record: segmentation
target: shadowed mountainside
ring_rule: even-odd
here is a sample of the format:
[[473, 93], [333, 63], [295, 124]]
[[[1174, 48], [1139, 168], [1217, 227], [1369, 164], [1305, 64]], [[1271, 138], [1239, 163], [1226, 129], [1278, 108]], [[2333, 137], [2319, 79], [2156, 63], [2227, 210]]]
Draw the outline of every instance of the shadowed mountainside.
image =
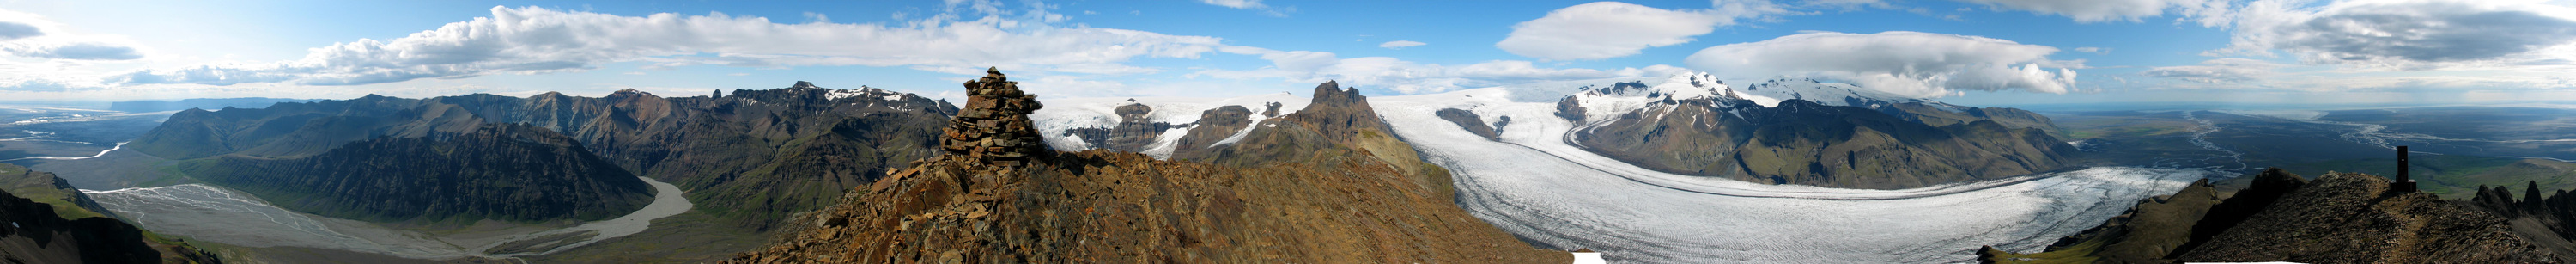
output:
[[377, 96], [306, 103], [283, 103], [263, 109], [186, 110], [173, 115], [166, 123], [132, 142], [128, 148], [159, 157], [184, 160], [228, 155], [272, 159], [305, 157], [378, 137], [417, 138], [439, 133], [462, 133], [486, 123], [515, 123], [551, 130], [577, 141], [581, 147], [624, 170], [682, 187], [698, 210], [713, 214], [730, 226], [763, 231], [791, 213], [821, 208], [852, 187], [867, 185], [897, 163], [933, 156], [939, 127], [956, 112], [954, 106], [915, 95], [870, 88], [840, 90], [800, 82], [786, 89], [738, 90], [718, 96], [664, 97], [630, 89], [595, 98], [549, 93], [522, 98], [483, 94], [412, 99]]
[[227, 186], [262, 197], [283, 208], [328, 216], [382, 222], [406, 222], [468, 224], [485, 219], [522, 222], [541, 222], [560, 219], [587, 221], [606, 219], [630, 213], [650, 202], [654, 190], [633, 175], [605, 161], [566, 137], [548, 130], [517, 124], [484, 124], [464, 133], [439, 133], [417, 138], [382, 137], [348, 144], [320, 154], [290, 158], [224, 156], [181, 164], [179, 170], [206, 182]]
[[[2064, 168], [2071, 164], [2077, 151], [2042, 128], [2049, 127], [2044, 119], [1980, 117], [1985, 113], [2028, 113], [2020, 110], [1993, 109], [1957, 114], [1936, 109], [1890, 110], [1826, 105], [1799, 99], [1785, 100], [1770, 108], [1730, 95], [1676, 99], [1660, 92], [1648, 96], [1664, 96], [1639, 110], [1612, 115], [1606, 120], [1586, 120], [1586, 110], [1579, 101], [1608, 94], [1639, 93], [1620, 89], [1649, 89], [1641, 84], [1594, 88], [1559, 101], [1560, 116], [1593, 125], [1580, 128], [1568, 139], [1588, 150], [1650, 169], [1680, 174], [1731, 178], [1744, 181], [1848, 188], [1899, 189], [2024, 175]], [[1912, 114], [1893, 116], [1891, 112]]]

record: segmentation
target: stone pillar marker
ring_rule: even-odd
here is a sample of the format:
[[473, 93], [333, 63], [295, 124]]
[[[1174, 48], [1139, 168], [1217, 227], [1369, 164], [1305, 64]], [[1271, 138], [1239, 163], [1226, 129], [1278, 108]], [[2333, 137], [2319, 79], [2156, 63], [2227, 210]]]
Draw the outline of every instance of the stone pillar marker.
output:
[[2391, 192], [2398, 193], [2407, 193], [2416, 192], [2418, 189], [2417, 183], [2410, 178], [2410, 163], [2409, 156], [2410, 152], [2407, 146], [2397, 146], [2397, 170], [2395, 178], [2389, 187]]
[[996, 68], [988, 68], [988, 75], [963, 84], [968, 92], [967, 101], [945, 131], [942, 147], [948, 154], [961, 156], [970, 161], [999, 166], [1014, 167], [1025, 165], [1028, 160], [1049, 151], [1027, 115], [1043, 107], [1033, 95], [1026, 94]]

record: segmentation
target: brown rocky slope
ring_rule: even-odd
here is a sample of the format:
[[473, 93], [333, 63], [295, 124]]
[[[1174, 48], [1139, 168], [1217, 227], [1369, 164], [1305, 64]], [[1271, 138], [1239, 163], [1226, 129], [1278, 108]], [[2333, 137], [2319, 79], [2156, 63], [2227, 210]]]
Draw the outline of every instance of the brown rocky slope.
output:
[[2276, 168], [2256, 176], [2257, 185], [2213, 204], [2210, 186], [2202, 182], [2177, 194], [2141, 203], [2132, 215], [2114, 219], [2101, 227], [2061, 241], [2048, 252], [2017, 254], [1987, 248], [1980, 253], [1988, 263], [2130, 263], [2286, 261], [2308, 263], [2560, 263], [2565, 260], [2539, 245], [2552, 238], [2537, 239], [2518, 233], [2508, 219], [2459, 201], [2443, 200], [2429, 193], [2391, 191], [2389, 181], [2374, 175], [2331, 172], [2307, 183]]
[[[1410, 179], [1412, 172], [1361, 150], [1317, 152], [1298, 161], [1244, 166], [1157, 160], [1141, 154], [1096, 150], [1069, 153], [1046, 150], [1024, 116], [1040, 106], [995, 71], [983, 79], [967, 83], [970, 101], [948, 130], [947, 155], [920, 161], [869, 187], [845, 194], [842, 202], [803, 220], [792, 238], [761, 250], [739, 254], [733, 263], [1029, 262], [1046, 263], [1167, 262], [1285, 263], [1562, 263], [1571, 260], [1564, 252], [1535, 249], [1457, 208], [1449, 198]], [[1344, 124], [1297, 132], [1332, 131], [1354, 133]], [[1366, 135], [1308, 135], [1329, 138], [1360, 138]]]

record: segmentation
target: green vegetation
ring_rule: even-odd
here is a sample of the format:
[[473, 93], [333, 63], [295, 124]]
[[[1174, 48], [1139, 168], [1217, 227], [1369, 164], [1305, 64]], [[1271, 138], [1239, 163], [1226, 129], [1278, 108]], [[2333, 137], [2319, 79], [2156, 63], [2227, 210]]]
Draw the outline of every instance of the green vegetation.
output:
[[6, 184], [0, 188], [21, 197], [52, 206], [57, 214], [66, 220], [74, 220], [93, 217], [110, 217], [100, 207], [52, 173], [37, 171], [12, 164], [0, 163], [0, 184]]

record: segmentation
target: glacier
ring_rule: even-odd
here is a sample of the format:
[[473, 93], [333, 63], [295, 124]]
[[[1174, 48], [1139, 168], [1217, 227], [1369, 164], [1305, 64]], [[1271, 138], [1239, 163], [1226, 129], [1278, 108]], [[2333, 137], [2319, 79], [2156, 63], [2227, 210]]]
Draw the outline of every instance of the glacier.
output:
[[[1457, 202], [1472, 214], [1539, 246], [1560, 249], [1591, 248], [1612, 261], [1666, 263], [1745, 262], [1779, 263], [1836, 262], [1905, 263], [1970, 261], [1980, 246], [1991, 245], [2007, 250], [2031, 251], [2098, 224], [2126, 210], [2142, 198], [2170, 193], [2217, 172], [2197, 169], [2103, 167], [1903, 190], [1865, 190], [1765, 184], [1663, 173], [1634, 166], [1566, 144], [1565, 136], [1578, 125], [1553, 115], [1552, 102], [1515, 101], [1510, 98], [1543, 98], [1512, 93], [1562, 93], [1525, 87], [1493, 87], [1437, 94], [1370, 98], [1373, 105], [1402, 138], [1413, 143], [1427, 160], [1451, 169], [1458, 193]], [[1496, 141], [1479, 137], [1433, 115], [1446, 108], [1466, 109], [1494, 122], [1506, 116], [1513, 120]]]
[[[1759, 183], [1657, 172], [1569, 146], [1568, 133], [1584, 126], [1556, 116], [1555, 101], [1573, 95], [1591, 120], [1602, 120], [1628, 111], [1649, 110], [1659, 101], [1711, 97], [1740, 97], [1769, 108], [1789, 98], [1840, 106], [1877, 107], [1897, 103], [1924, 103], [1941, 108], [1956, 108], [1947, 104], [1868, 91], [1845, 84], [1798, 80], [1777, 80], [1731, 87], [1704, 73], [1688, 73], [1664, 78], [1623, 78], [1546, 82], [1418, 95], [1370, 97], [1373, 108], [1428, 161], [1450, 169], [1462, 209], [1539, 247], [1567, 250], [1590, 248], [1613, 262], [1676, 263], [1887, 263], [1968, 262], [1982, 245], [2023, 252], [2039, 250], [2061, 238], [2101, 224], [2147, 197], [2169, 194], [2195, 181], [2225, 172], [2192, 168], [2099, 167], [1902, 190], [1845, 189]], [[1109, 109], [1128, 103], [1124, 98], [1049, 99], [1049, 107], [1032, 116], [1058, 150], [1081, 150], [1088, 146], [1055, 142], [1065, 128], [1113, 126], [1119, 120]], [[1307, 99], [1282, 93], [1234, 98], [1141, 98], [1136, 102], [1155, 107], [1154, 120], [1177, 124], [1194, 121], [1199, 110], [1240, 103], [1259, 112], [1258, 102], [1290, 103], [1282, 111], [1302, 108]], [[1490, 124], [1509, 118], [1510, 124], [1499, 129], [1501, 140], [1487, 140], [1436, 116], [1437, 110], [1454, 108], [1473, 112]], [[1181, 137], [1178, 130], [1163, 137]]]

